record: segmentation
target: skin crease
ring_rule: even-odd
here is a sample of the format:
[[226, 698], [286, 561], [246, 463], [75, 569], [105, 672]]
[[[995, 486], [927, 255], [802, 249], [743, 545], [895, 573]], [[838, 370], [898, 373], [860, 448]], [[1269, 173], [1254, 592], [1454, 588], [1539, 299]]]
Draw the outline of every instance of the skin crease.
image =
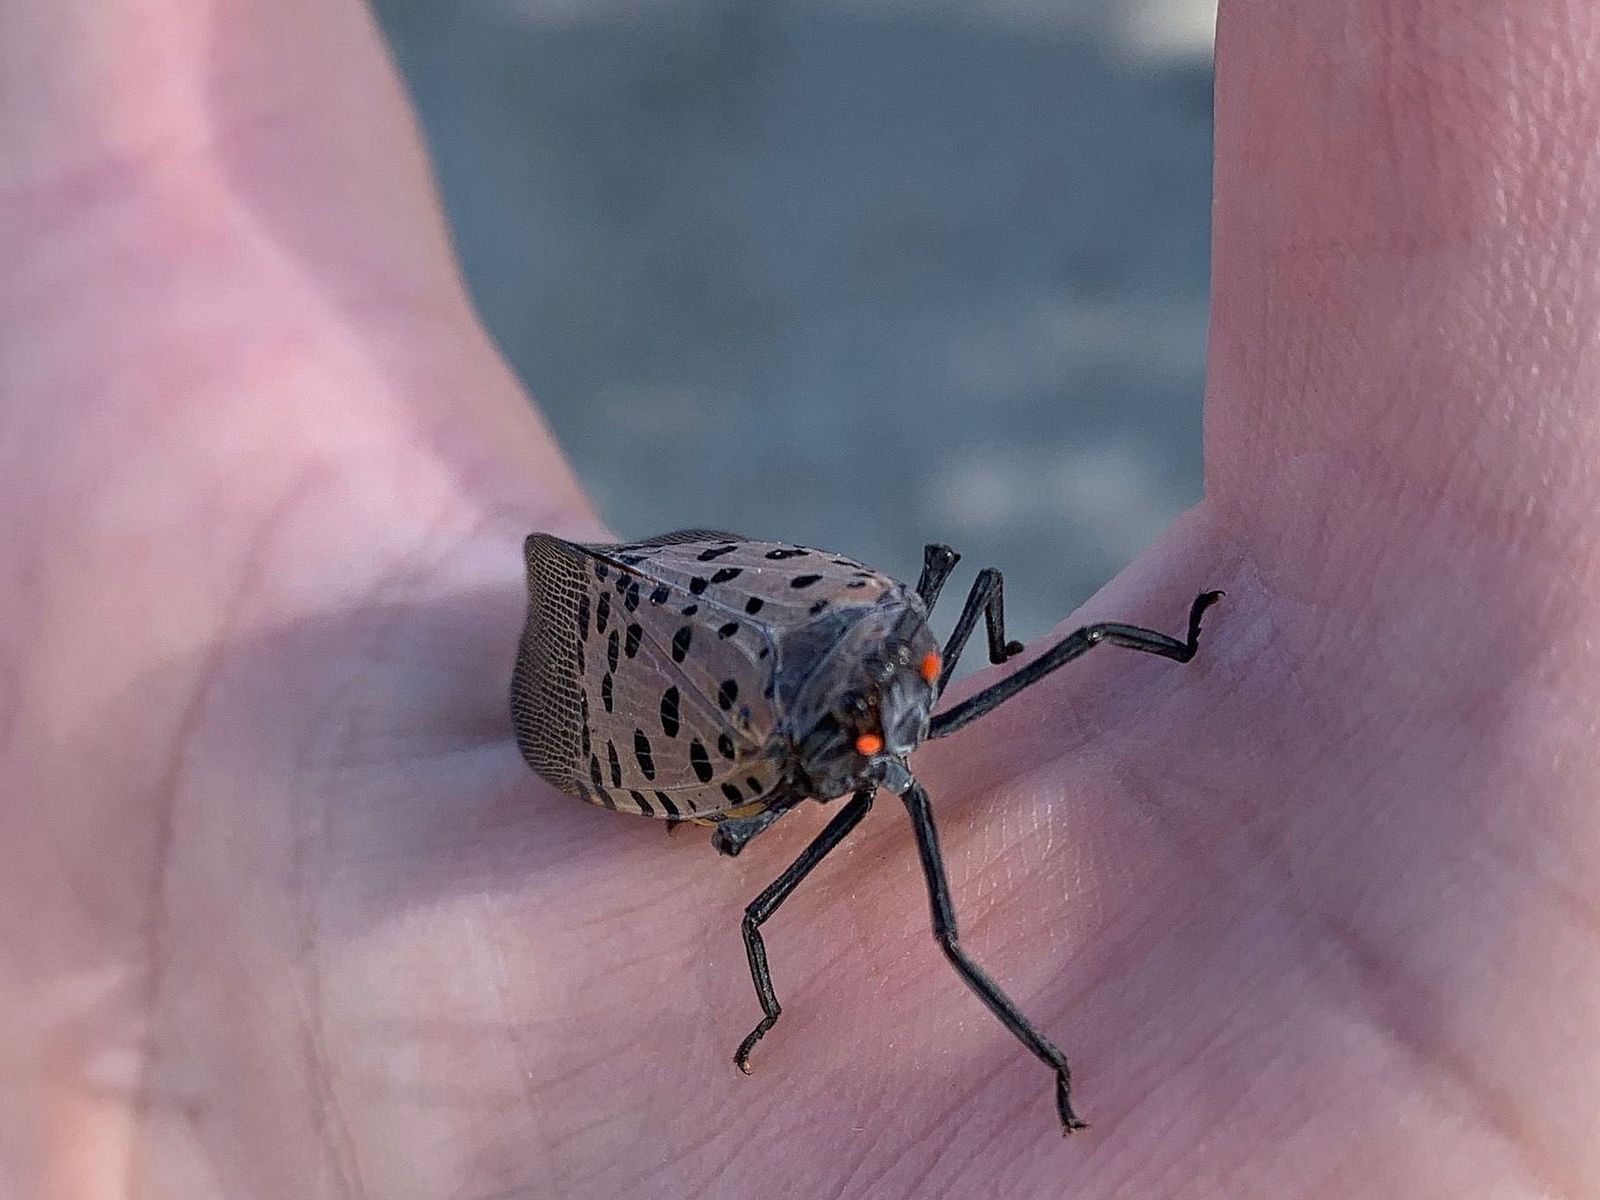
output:
[[1206, 422], [1207, 500], [1072, 620], [1120, 618], [1176, 632], [1196, 589], [1227, 588], [1188, 667], [1104, 648], [916, 761], [940, 821], [965, 943], [1072, 1058], [1088, 1133], [1061, 1141], [1046, 1072], [989, 1018], [936, 953], [905, 815], [891, 796], [765, 930], [785, 1015], [741, 1078], [730, 1054], [758, 1016], [737, 933], [738, 914], [826, 819], [808, 806], [728, 862], [702, 836], [586, 808], [543, 789], [514, 753], [503, 699], [521, 612], [520, 535], [600, 532], [571, 475], [464, 302], [406, 104], [362, 8], [333, 0], [20, 0], [0, 13], [0, 633], [0, 1191], [35, 1198], [382, 1197], [386, 1200], [767, 1195], [970, 1197], [1585, 1197], [1600, 1194], [1600, 626], [1597, 210], [1600, 12], [1555, 0], [1468, 4], [1236, 0], [1222, 5], [1218, 46], [1215, 295]]

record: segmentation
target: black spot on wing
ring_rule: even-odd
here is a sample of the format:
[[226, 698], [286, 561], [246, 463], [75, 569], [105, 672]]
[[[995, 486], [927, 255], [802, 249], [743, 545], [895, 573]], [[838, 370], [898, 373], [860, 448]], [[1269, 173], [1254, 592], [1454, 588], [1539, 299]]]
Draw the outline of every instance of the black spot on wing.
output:
[[719, 688], [717, 698], [719, 706], [724, 712], [732, 709], [738, 698], [739, 690], [737, 680], [727, 679], [722, 682]]
[[620, 786], [622, 782], [622, 776], [619, 758], [613, 742], [607, 740], [607, 747], [608, 763], [613, 786]]
[[693, 627], [686, 624], [680, 628], [673, 637], [671, 655], [675, 663], [682, 663], [687, 655], [693, 640]]
[[742, 569], [735, 567], [727, 567], [718, 570], [711, 577], [710, 582], [716, 584], [728, 582], [742, 575]]
[[676, 686], [668, 688], [662, 697], [660, 708], [660, 717], [663, 730], [668, 737], [676, 737], [680, 728], [680, 693]]
[[[623, 760], [638, 747], [631, 741], [639, 725], [647, 736], [654, 779], [687, 814], [700, 813], [720, 806], [718, 766], [705, 792], [692, 791], [694, 797], [717, 796], [717, 802], [692, 803], [675, 789], [694, 789], [696, 777], [687, 756], [689, 739], [698, 736], [710, 764], [719, 763], [716, 740], [724, 728], [741, 754], [753, 750], [771, 735], [769, 715], [759, 701], [760, 675], [748, 675], [739, 650], [747, 652], [751, 665], [767, 641], [757, 623], [742, 622], [735, 627], [751, 636], [722, 645], [712, 636], [750, 597], [737, 586], [726, 597], [709, 583], [698, 603], [700, 617], [672, 620], [666, 606], [688, 608], [687, 584], [701, 543], [685, 554], [645, 563], [643, 577], [619, 567], [613, 550], [606, 583], [642, 583], [637, 617], [625, 616], [628, 590], [609, 596], [605, 630], [588, 653], [599, 677], [584, 676], [596, 693], [589, 703], [598, 708], [614, 634], [617, 651], [610, 682], [610, 717], [597, 712], [590, 730], [593, 754], [598, 754], [605, 786], [614, 786], [607, 776], [608, 755], [601, 747], [609, 736]], [[720, 707], [720, 683], [731, 677], [742, 691], [730, 707]], [[642, 767], [619, 760], [626, 782], [645, 783]], [[675, 694], [664, 714], [649, 712], [650, 697], [661, 700], [669, 687]], [[758, 560], [762, 550], [739, 544], [737, 562]], [[740, 705], [753, 701], [763, 710], [740, 722]], [[599, 607], [599, 597], [615, 589], [590, 587], [591, 614]], [[676, 752], [663, 749], [656, 739], [684, 739]], [[643, 603], [661, 590], [665, 591], [664, 603], [653, 608]], [[629, 656], [635, 624], [639, 629], [636, 652]], [[625, 793], [616, 797], [624, 811], [631, 806]], [[780, 591], [788, 573], [784, 570], [774, 582]], [[670, 574], [650, 578], [657, 565]], [[649, 664], [649, 677], [645, 676], [638, 664]], [[727, 567], [707, 568], [708, 577]], [[773, 661], [769, 649], [763, 668]], [[659, 726], [648, 718], [660, 715]], [[766, 613], [775, 607], [769, 598]]]
[[750, 596], [745, 603], [745, 610], [749, 615], [754, 615], [760, 612], [764, 605], [764, 601], [761, 597], [755, 596]]
[[689, 758], [691, 766], [696, 776], [702, 783], [709, 782], [712, 777], [713, 770], [705, 747], [698, 738], [692, 741], [689, 750]]
[[643, 634], [642, 628], [639, 624], [635, 623], [629, 625], [626, 632], [626, 638], [624, 646], [624, 653], [630, 659], [636, 657]]
[[656, 774], [653, 757], [653, 750], [648, 737], [641, 729], [636, 729], [634, 733], [634, 751], [641, 770], [647, 779], [653, 780]]
[[794, 577], [790, 580], [789, 587], [796, 589], [803, 589], [812, 586], [821, 580], [822, 576], [818, 574], [802, 574]]
[[597, 602], [595, 617], [596, 631], [601, 634], [605, 633], [610, 614], [610, 598], [608, 594], [601, 592]]

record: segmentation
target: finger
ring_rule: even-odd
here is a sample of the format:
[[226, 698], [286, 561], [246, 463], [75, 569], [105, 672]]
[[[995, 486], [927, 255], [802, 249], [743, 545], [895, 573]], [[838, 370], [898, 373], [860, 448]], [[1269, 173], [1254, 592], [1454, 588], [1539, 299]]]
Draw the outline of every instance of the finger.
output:
[[1593, 546], [1594, 461], [1600, 443], [1600, 421], [1590, 401], [1600, 377], [1591, 337], [1600, 309], [1595, 230], [1600, 183], [1600, 76], [1593, 51], [1600, 34], [1600, 9], [1552, 0], [1520, 0], [1484, 5], [1398, 6], [1377, 0], [1330, 6], [1314, 0], [1224, 0], [1218, 31], [1214, 309], [1207, 435], [1208, 490], [1238, 528], [1258, 538], [1293, 525], [1307, 551], [1324, 555], [1343, 527], [1369, 546], [1383, 543], [1386, 522], [1435, 511], [1452, 514], [1466, 536], [1534, 546]]
[[225, 446], [254, 449], [249, 492], [269, 504], [306, 475], [311, 458], [342, 473], [355, 459], [395, 464], [377, 502], [393, 509], [428, 510], [453, 495], [478, 494], [485, 505], [582, 514], [585, 506], [564, 462], [476, 321], [462, 291], [419, 138], [391, 65], [364, 6], [357, 3], [148, 0], [138, 3], [28, 1], [0, 11], [0, 214], [0, 355], [14, 422], [32, 408], [31, 442], [11, 439], [25, 459], [54, 472], [72, 451], [101, 469], [96, 446], [127, 448], [135, 434], [177, 478]]
[[114, 184], [160, 180], [164, 169], [170, 186], [199, 185], [204, 164], [237, 164], [237, 186], [260, 197], [304, 171], [322, 233], [341, 228], [370, 246], [384, 240], [413, 247], [392, 269], [417, 277], [443, 273], [448, 258], [417, 140], [401, 93], [365, 9], [358, 4], [268, 3], [238, 0], [193, 5], [174, 0], [114, 3], [109, 0], [26, 0], [0, 13], [0, 174], [13, 197], [37, 187], [58, 200], [110, 199]]

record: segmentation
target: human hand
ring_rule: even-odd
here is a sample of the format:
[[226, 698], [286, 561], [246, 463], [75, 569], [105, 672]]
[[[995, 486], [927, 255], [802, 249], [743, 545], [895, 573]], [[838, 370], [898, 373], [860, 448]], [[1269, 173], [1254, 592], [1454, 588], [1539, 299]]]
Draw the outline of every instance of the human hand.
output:
[[700, 834], [600, 812], [554, 794], [526, 772], [510, 740], [504, 695], [522, 610], [521, 535], [601, 533], [566, 467], [463, 301], [406, 107], [363, 10], [351, 3], [64, 5], [27, 0], [0, 12], [0, 461], [12, 518], [0, 534], [0, 1181], [16, 1196], [449, 1198], [812, 1195], [1273, 1197], [1588, 1196], [1600, 1191], [1600, 846], [1595, 532], [1596, 84], [1589, 56], [1600, 18], [1548, 0], [1403, 16], [1380, 4], [1224, 3], [1219, 44], [1216, 288], [1207, 420], [1207, 501], [1077, 616], [1176, 628], [1196, 589], [1227, 588], [1190, 665], [1103, 649], [918, 757], [940, 824], [965, 944], [1072, 1060], [1087, 1134], [1060, 1139], [1047, 1076], [951, 975], [930, 937], [917, 858], [898, 806], [884, 804], [765, 929], [785, 1016], [742, 1078], [730, 1054], [758, 1014], [736, 929], [740, 912], [827, 818], [808, 805], [728, 862]]

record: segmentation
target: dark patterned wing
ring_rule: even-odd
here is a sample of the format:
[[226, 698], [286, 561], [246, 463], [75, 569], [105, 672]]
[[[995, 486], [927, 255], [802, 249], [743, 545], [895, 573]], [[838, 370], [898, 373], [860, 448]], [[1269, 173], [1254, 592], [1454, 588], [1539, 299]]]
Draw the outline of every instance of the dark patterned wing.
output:
[[637, 543], [589, 548], [647, 573], [655, 580], [698, 597], [702, 610], [715, 608], [743, 626], [766, 629], [776, 635], [811, 622], [832, 609], [869, 610], [887, 596], [907, 590], [898, 581], [855, 560], [830, 552], [788, 544], [753, 540], [705, 531], [687, 531]]
[[543, 534], [527, 541], [530, 604], [513, 689], [513, 716], [524, 757], [541, 776], [568, 793], [598, 804], [666, 817], [707, 815], [749, 805], [774, 790], [781, 778], [782, 748], [774, 745], [775, 716], [768, 686], [773, 667], [772, 642], [763, 630], [731, 626], [724, 613], [689, 587], [659, 577], [649, 569], [648, 553], [665, 546], [725, 542], [729, 534], [690, 531], [625, 546], [578, 546]]

